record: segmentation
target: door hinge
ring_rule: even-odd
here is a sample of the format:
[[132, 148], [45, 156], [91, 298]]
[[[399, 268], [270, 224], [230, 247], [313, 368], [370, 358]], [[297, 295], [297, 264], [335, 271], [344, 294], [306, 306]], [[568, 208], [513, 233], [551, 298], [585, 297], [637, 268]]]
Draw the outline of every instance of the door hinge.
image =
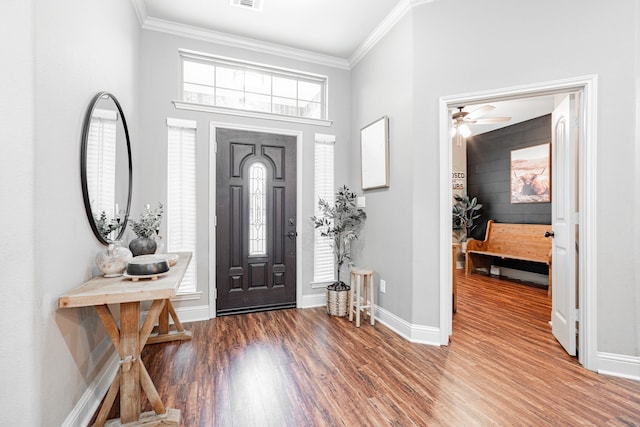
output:
[[213, 146], [214, 150], [214, 154], [217, 154], [218, 143], [214, 141]]
[[580, 320], [580, 311], [577, 307], [575, 310], [574, 317], [575, 315], [575, 320], [578, 321]]
[[217, 216], [214, 216], [214, 227], [217, 227]]

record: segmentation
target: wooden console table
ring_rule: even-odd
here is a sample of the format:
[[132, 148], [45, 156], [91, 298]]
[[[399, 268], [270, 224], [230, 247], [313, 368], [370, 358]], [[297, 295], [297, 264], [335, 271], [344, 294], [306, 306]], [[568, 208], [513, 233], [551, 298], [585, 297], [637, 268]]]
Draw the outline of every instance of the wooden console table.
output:
[[[113, 278], [96, 277], [59, 298], [57, 307], [64, 308], [94, 306], [107, 332], [120, 356], [120, 367], [106, 395], [97, 417], [95, 425], [103, 426], [119, 391], [120, 393], [120, 419], [110, 420], [107, 425], [147, 426], [180, 424], [180, 411], [165, 407], [140, 357], [144, 344], [151, 343], [191, 339], [191, 333], [183, 328], [170, 301], [175, 296], [192, 256], [190, 252], [180, 253], [177, 263], [169, 271], [153, 280], [143, 279], [136, 281], [121, 276]], [[140, 305], [142, 301], [153, 301], [142, 327], [140, 327]], [[152, 406], [153, 411], [141, 414], [141, 387]], [[108, 305], [108, 304], [120, 304], [120, 329]], [[169, 331], [169, 315], [173, 318], [176, 331]], [[157, 333], [151, 335], [157, 321], [158, 323]]]

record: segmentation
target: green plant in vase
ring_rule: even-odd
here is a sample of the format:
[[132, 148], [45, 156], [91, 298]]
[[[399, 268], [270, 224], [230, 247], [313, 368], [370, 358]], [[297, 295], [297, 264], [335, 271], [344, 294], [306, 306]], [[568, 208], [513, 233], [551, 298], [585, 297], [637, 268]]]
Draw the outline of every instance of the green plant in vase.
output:
[[158, 235], [163, 213], [163, 206], [160, 202], [157, 208], [153, 209], [147, 204], [138, 221], [134, 220], [131, 221], [131, 227], [137, 238], [130, 242], [129, 247], [134, 256], [146, 254], [154, 254], [157, 248], [157, 243], [156, 238]]
[[458, 241], [461, 242], [465, 242], [471, 231], [479, 225], [475, 222], [481, 215], [477, 212], [484, 206], [478, 202], [476, 197], [471, 198], [466, 194], [454, 194], [455, 203], [452, 209], [452, 221], [454, 230], [459, 230]]
[[[351, 241], [357, 239], [361, 227], [366, 219], [366, 214], [363, 209], [358, 207], [356, 202], [357, 196], [347, 186], [343, 186], [335, 193], [335, 200], [332, 204], [320, 198], [318, 205], [320, 214], [311, 218], [315, 228], [320, 230], [321, 236], [330, 238], [335, 258], [337, 270], [337, 280], [327, 287], [328, 292], [342, 292], [350, 290], [350, 287], [340, 280], [341, 269], [344, 263], [351, 263]], [[329, 313], [335, 315], [342, 316], [346, 314], [346, 297], [338, 299], [343, 300], [345, 307], [336, 308], [335, 313], [329, 306], [331, 298], [327, 300]]]

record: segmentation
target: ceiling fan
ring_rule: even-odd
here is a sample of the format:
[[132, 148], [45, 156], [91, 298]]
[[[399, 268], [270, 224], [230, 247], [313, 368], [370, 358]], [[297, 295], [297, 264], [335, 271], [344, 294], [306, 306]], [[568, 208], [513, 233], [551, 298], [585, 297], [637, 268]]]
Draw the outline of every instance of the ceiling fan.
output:
[[456, 138], [457, 145], [460, 146], [463, 138], [467, 138], [472, 133], [469, 125], [502, 123], [510, 121], [511, 117], [481, 117], [495, 109], [495, 107], [491, 105], [486, 105], [470, 112], [463, 111], [464, 106], [458, 107], [458, 111], [452, 114], [452, 123], [451, 136]]

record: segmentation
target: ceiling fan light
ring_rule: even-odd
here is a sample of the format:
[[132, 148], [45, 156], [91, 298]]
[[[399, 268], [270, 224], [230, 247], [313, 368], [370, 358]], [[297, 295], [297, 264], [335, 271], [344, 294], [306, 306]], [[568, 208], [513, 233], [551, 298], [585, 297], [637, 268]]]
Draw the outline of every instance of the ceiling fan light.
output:
[[471, 130], [467, 124], [462, 124], [458, 127], [458, 131], [461, 136], [465, 138], [469, 137], [471, 134], [472, 133]]

